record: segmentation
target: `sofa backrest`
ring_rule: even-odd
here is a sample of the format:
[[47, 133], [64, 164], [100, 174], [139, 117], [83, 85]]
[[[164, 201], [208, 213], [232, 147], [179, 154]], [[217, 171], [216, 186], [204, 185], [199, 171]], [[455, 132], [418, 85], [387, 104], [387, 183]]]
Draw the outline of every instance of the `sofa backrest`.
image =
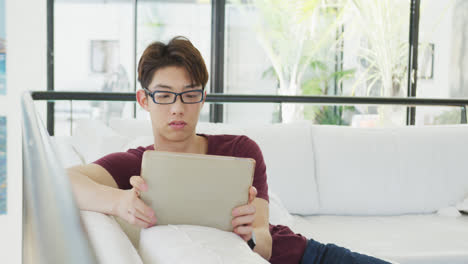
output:
[[311, 130], [315, 158], [316, 174], [320, 200], [319, 214], [362, 215], [392, 215], [418, 213], [432, 213], [439, 209], [454, 205], [462, 200], [468, 193], [468, 164], [467, 160], [468, 134], [468, 125], [448, 126], [382, 128], [360, 128], [314, 125]]
[[[229, 124], [199, 123], [196, 132], [210, 134], [244, 134], [255, 140], [262, 150], [267, 168], [268, 186], [275, 193], [290, 213], [306, 215], [321, 214], [356, 215], [392, 215], [422, 213], [431, 213], [437, 210], [460, 202], [468, 193], [468, 166], [466, 151], [468, 144], [468, 125], [448, 126], [383, 128], [357, 128], [338, 126], [312, 125], [307, 122], [285, 124], [255, 125], [242, 126]], [[125, 120], [115, 119], [107, 126], [96, 120], [79, 121], [72, 140], [72, 148], [80, 157], [74, 159], [89, 163], [109, 153], [152, 144], [153, 140], [150, 120]]]

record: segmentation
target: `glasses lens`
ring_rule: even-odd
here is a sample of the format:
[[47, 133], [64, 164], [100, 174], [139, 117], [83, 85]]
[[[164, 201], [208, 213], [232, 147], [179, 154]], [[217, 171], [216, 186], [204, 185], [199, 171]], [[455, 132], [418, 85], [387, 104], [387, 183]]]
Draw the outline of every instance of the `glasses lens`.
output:
[[174, 101], [175, 94], [170, 93], [166, 92], [158, 92], [154, 93], [154, 100], [158, 103], [164, 104], [171, 103]]
[[186, 103], [196, 103], [201, 101], [202, 99], [202, 91], [192, 91], [182, 94], [183, 98], [183, 101]]

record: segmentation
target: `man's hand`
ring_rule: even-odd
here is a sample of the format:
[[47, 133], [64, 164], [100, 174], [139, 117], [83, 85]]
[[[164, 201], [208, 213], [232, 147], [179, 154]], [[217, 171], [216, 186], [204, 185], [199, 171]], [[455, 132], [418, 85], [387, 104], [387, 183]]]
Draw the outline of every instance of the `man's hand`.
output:
[[132, 176], [130, 179], [130, 184], [134, 187], [129, 190], [122, 190], [119, 200], [115, 209], [115, 214], [131, 224], [136, 225], [143, 228], [147, 228], [155, 225], [157, 220], [155, 216], [154, 210], [145, 204], [139, 197], [142, 191], [148, 191], [148, 187], [143, 178], [139, 176]]
[[242, 237], [245, 242], [251, 239], [253, 230], [253, 223], [255, 219], [256, 208], [252, 203], [256, 197], [257, 191], [255, 187], [251, 186], [249, 190], [249, 197], [248, 204], [237, 207], [232, 210], [233, 221], [232, 219], [233, 232], [237, 234]]

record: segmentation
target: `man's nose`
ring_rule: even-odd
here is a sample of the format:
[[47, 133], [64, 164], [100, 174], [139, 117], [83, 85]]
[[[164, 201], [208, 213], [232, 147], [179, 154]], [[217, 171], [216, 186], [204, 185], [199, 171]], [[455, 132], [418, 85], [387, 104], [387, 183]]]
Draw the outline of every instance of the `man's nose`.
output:
[[172, 104], [171, 105], [171, 114], [175, 115], [179, 114], [183, 114], [184, 112], [184, 104], [180, 95], [178, 95], [175, 102]]

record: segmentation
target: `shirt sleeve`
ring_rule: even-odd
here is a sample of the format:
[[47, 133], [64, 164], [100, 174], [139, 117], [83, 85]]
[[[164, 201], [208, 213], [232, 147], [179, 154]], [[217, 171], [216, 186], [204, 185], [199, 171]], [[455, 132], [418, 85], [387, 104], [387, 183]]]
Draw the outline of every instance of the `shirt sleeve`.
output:
[[268, 188], [266, 170], [266, 166], [264, 161], [262, 152], [256, 142], [246, 136], [241, 136], [237, 145], [235, 153], [237, 157], [252, 158], [256, 161], [253, 183], [253, 185], [257, 190], [257, 198], [261, 198], [269, 202], [268, 192]]
[[120, 190], [121, 189], [131, 189], [132, 187], [130, 184], [130, 177], [140, 175], [141, 167], [141, 158], [140, 158], [129, 150], [129, 152], [123, 152], [113, 153], [105, 156], [92, 163], [99, 165], [109, 172], [116, 182]]

